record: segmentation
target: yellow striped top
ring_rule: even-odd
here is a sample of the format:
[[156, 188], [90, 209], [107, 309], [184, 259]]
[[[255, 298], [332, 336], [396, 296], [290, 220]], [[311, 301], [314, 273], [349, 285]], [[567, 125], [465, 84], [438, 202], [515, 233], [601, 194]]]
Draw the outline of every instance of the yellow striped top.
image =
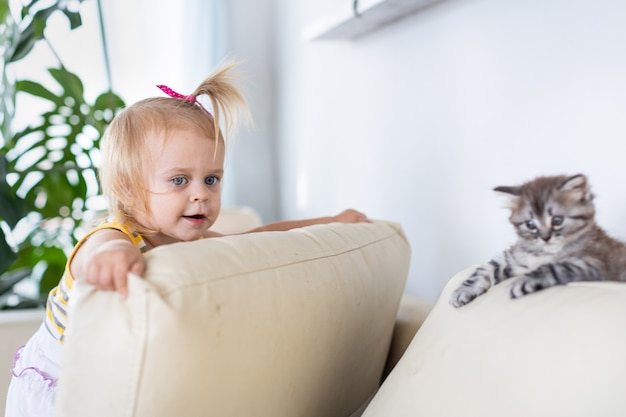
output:
[[74, 282], [74, 278], [70, 270], [70, 264], [78, 250], [91, 235], [100, 230], [105, 229], [115, 229], [121, 231], [130, 238], [133, 244], [143, 252], [147, 249], [143, 238], [138, 234], [130, 230], [126, 225], [114, 220], [108, 220], [92, 230], [80, 240], [74, 248], [67, 261], [64, 273], [57, 287], [51, 290], [48, 296], [46, 306], [46, 316], [44, 322], [47, 329], [51, 335], [61, 343], [63, 343], [65, 330], [67, 325], [67, 310], [71, 295]]

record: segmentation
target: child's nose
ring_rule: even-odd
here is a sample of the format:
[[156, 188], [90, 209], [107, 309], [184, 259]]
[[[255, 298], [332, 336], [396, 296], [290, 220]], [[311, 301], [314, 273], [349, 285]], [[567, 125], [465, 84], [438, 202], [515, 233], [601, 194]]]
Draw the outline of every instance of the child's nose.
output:
[[190, 195], [191, 199], [191, 201], [195, 202], [202, 201], [207, 201], [209, 197], [209, 195], [208, 191], [205, 186], [199, 185], [193, 187]]

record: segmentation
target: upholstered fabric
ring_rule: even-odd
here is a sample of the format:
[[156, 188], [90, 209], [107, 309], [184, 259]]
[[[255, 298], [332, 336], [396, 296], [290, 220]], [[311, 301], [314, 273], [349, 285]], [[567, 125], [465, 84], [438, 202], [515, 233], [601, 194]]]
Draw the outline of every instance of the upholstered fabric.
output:
[[231, 207], [226, 209], [222, 209], [215, 223], [212, 225], [211, 230], [224, 234], [235, 234], [245, 232], [253, 229], [262, 225], [262, 219], [257, 211], [247, 206], [243, 206], [241, 207]]
[[614, 282], [587, 282], [555, 287], [517, 299], [509, 299], [507, 281], [496, 286], [466, 306], [456, 309], [448, 304], [450, 294], [475, 268], [471, 268], [460, 273], [450, 281], [434, 308], [400, 360], [366, 410], [362, 417], [406, 417], [410, 416], [439, 417], [587, 417], [591, 416], [614, 417], [626, 415], [624, 392], [626, 383], [626, 284]]
[[145, 279], [129, 276], [129, 298], [122, 300], [113, 292], [95, 291], [82, 281], [77, 283], [77, 296], [72, 305], [57, 400], [57, 417], [203, 416], [308, 417], [350, 416], [378, 389], [410, 261], [410, 248], [399, 224], [377, 221], [373, 223], [320, 225], [284, 232], [270, 232], [218, 238], [157, 248], [146, 254], [148, 267]]
[[389, 351], [384, 377], [386, 377], [400, 359], [410, 344], [413, 338], [428, 316], [435, 304], [430, 301], [408, 293], [404, 293], [401, 300], [396, 319], [392, 341]]

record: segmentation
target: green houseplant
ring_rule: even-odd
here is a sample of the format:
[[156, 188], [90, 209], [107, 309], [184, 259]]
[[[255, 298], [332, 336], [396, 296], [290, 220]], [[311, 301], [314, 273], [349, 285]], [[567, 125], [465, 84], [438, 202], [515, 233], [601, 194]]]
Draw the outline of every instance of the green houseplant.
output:
[[[99, 194], [95, 173], [99, 141], [106, 126], [118, 110], [124, 106], [122, 99], [112, 92], [111, 85], [92, 102], [86, 101], [81, 78], [65, 67], [45, 33], [49, 17], [55, 13], [63, 13], [69, 21], [72, 30], [82, 25], [80, 10], [72, 10], [84, 0], [73, 3], [61, 0], [46, 3], [34, 0], [22, 7], [19, 20], [11, 14], [8, 0], [0, 0], [0, 46], [3, 61], [0, 88], [0, 280], [9, 280], [16, 272], [26, 268], [33, 271], [32, 278], [38, 281], [40, 295], [37, 302], [44, 300], [47, 293], [58, 281], [64, 269], [67, 254], [76, 242], [76, 230], [89, 211], [89, 201]], [[58, 66], [47, 70], [53, 81], [49, 86], [35, 80], [27, 80], [11, 74], [11, 66], [28, 56], [37, 42], [44, 42], [58, 59]], [[29, 114], [30, 109], [16, 106], [16, 98], [20, 93], [45, 103], [47, 109], [41, 114]], [[110, 74], [100, 4], [98, 0], [102, 46], [108, 74]], [[30, 120], [27, 126], [16, 129], [13, 124], [14, 117], [20, 114]]]

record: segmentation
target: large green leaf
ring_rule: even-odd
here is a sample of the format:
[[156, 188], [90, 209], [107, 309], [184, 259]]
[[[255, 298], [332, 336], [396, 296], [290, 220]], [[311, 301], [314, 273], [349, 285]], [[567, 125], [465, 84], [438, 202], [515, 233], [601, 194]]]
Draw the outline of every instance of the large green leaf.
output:
[[5, 271], [9, 269], [17, 257], [15, 253], [6, 242], [6, 239], [3, 231], [0, 228], [0, 271]]
[[[92, 105], [85, 100], [82, 79], [59, 63], [59, 68], [48, 69], [53, 82], [40, 83], [36, 80], [22, 80], [17, 73], [16, 83], [7, 77], [6, 68], [12, 62], [27, 56], [37, 41], [44, 38], [48, 18], [57, 11], [63, 12], [73, 29], [82, 25], [81, 15], [74, 10], [75, 3], [62, 0], [32, 0], [22, 8], [22, 22], [14, 22], [9, 12], [5, 12], [8, 0], [0, 0], [0, 50], [4, 51], [0, 87], [0, 119], [2, 136], [0, 140], [0, 216], [4, 229], [0, 229], [0, 274], [7, 269], [40, 266], [36, 271], [42, 271], [40, 286], [43, 293], [58, 282], [66, 262], [65, 254], [75, 243], [74, 230], [84, 216], [87, 199], [99, 192], [95, 180], [97, 167], [92, 157], [97, 154], [100, 137], [115, 114], [124, 104], [120, 97], [109, 91], [101, 94]], [[33, 114], [30, 108], [20, 107], [14, 110], [16, 92], [29, 95], [46, 104], [44, 114]], [[4, 232], [13, 229], [18, 223], [21, 231], [16, 253], [7, 242]], [[16, 116], [32, 121], [30, 125], [17, 132], [11, 131], [11, 121]]]
[[11, 62], [17, 61], [23, 58], [31, 51], [35, 44], [37, 40], [34, 36], [34, 28], [30, 28], [29, 32], [25, 31], [20, 34], [20, 40], [17, 44], [12, 50], [12, 55], [10, 55], [6, 61]]
[[64, 271], [67, 260], [67, 256], [63, 250], [57, 247], [46, 244], [42, 244], [37, 246], [26, 246], [19, 251], [18, 258], [12, 266], [12, 269], [28, 268], [32, 268], [39, 265], [45, 266], [40, 277], [39, 286], [41, 295], [47, 295], [48, 292], [57, 285]]
[[[83, 85], [78, 77], [64, 68], [48, 70], [64, 91], [61, 97], [54, 94], [49, 89], [38, 83], [29, 81], [22, 81], [17, 85], [21, 91], [51, 102], [53, 108], [42, 115], [38, 122], [13, 135], [12, 148], [23, 150], [17, 154], [13, 154], [10, 162], [12, 170], [21, 174], [13, 188], [21, 190], [26, 200], [31, 204], [45, 217], [67, 217], [72, 208], [82, 208], [87, 197], [88, 185], [83, 174], [92, 175], [94, 167], [90, 151], [97, 143], [97, 138], [89, 138], [85, 132], [86, 127], [94, 124], [91, 107], [87, 105], [83, 95]], [[77, 158], [82, 158], [82, 166], [77, 165]], [[99, 126], [94, 126], [99, 131]]]
[[[30, 53], [36, 42], [44, 38], [44, 32], [46, 28], [48, 19], [55, 11], [62, 11], [69, 20], [72, 30], [82, 25], [82, 20], [79, 13], [68, 9], [70, 2], [62, 1], [58, 1], [46, 8], [37, 10], [38, 0], [35, 0], [22, 8], [22, 18], [26, 20], [30, 15], [31, 21], [23, 31], [12, 56], [6, 62], [14, 62], [20, 60]], [[37, 11], [33, 14], [33, 10]]]
[[125, 105], [124, 101], [117, 95], [110, 91], [104, 93], [97, 97], [92, 109], [93, 120], [92, 120], [94, 128], [95, 126], [101, 137], [106, 128], [111, 121], [118, 110], [123, 108]]
[[30, 94], [34, 96], [42, 98], [50, 101], [60, 106], [63, 104], [63, 99], [50, 91], [41, 84], [33, 81], [25, 80], [21, 80], [16, 83], [16, 90]]
[[[8, 164], [4, 155], [0, 153], [0, 220], [4, 220], [9, 226], [11, 228], [15, 227], [18, 221], [30, 211], [30, 208], [26, 201], [17, 197], [6, 181], [6, 175], [8, 171]], [[0, 243], [4, 243], [4, 234]], [[1, 268], [0, 271], [4, 271]]]
[[64, 90], [65, 95], [73, 98], [77, 100], [78, 105], [85, 103], [83, 92], [84, 91], [82, 82], [79, 77], [62, 67], [60, 68], [51, 68], [48, 70], [55, 80], [61, 85]]
[[[32, 50], [36, 42], [43, 38], [43, 32], [45, 28], [46, 21], [33, 18], [29, 25], [21, 33], [20, 38], [15, 48], [12, 56], [8, 60], [8, 62], [14, 62], [23, 58]], [[38, 17], [50, 16], [40, 13]]]
[[[89, 105], [83, 96], [83, 85], [80, 78], [65, 68], [48, 69], [51, 75], [64, 92], [59, 96], [52, 93], [52, 89], [37, 82], [23, 80], [18, 83], [19, 91], [49, 102], [51, 109], [34, 120], [32, 124], [14, 135], [9, 144], [11, 151], [7, 171], [18, 174], [12, 189], [19, 192], [27, 204], [45, 218], [80, 218], [80, 212], [86, 210], [86, 200], [98, 192], [98, 186], [95, 182], [95, 172], [97, 168], [93, 159], [93, 149], [98, 147], [100, 136], [114, 115], [125, 104], [119, 96], [111, 92], [106, 92], [97, 97], [93, 105]], [[93, 130], [89, 131], [88, 127], [93, 127], [99, 136], [94, 136]]]
[[109, 91], [102, 94], [96, 98], [93, 108], [101, 111], [109, 109], [114, 110], [122, 108], [125, 104], [123, 100], [116, 94], [110, 91]]
[[67, 17], [70, 22], [70, 26], [72, 30], [76, 29], [82, 25], [82, 19], [79, 13], [77, 12], [73, 12], [66, 9], [64, 9], [63, 12]]
[[0, 22], [4, 22], [7, 17], [10, 10], [9, 7], [8, 0], [1, 0], [0, 3]]
[[67, 258], [64, 252], [58, 248], [54, 247], [47, 247], [42, 255], [42, 256], [46, 261], [47, 266], [40, 280], [39, 286], [41, 295], [47, 295], [49, 291], [57, 285], [65, 269]]

